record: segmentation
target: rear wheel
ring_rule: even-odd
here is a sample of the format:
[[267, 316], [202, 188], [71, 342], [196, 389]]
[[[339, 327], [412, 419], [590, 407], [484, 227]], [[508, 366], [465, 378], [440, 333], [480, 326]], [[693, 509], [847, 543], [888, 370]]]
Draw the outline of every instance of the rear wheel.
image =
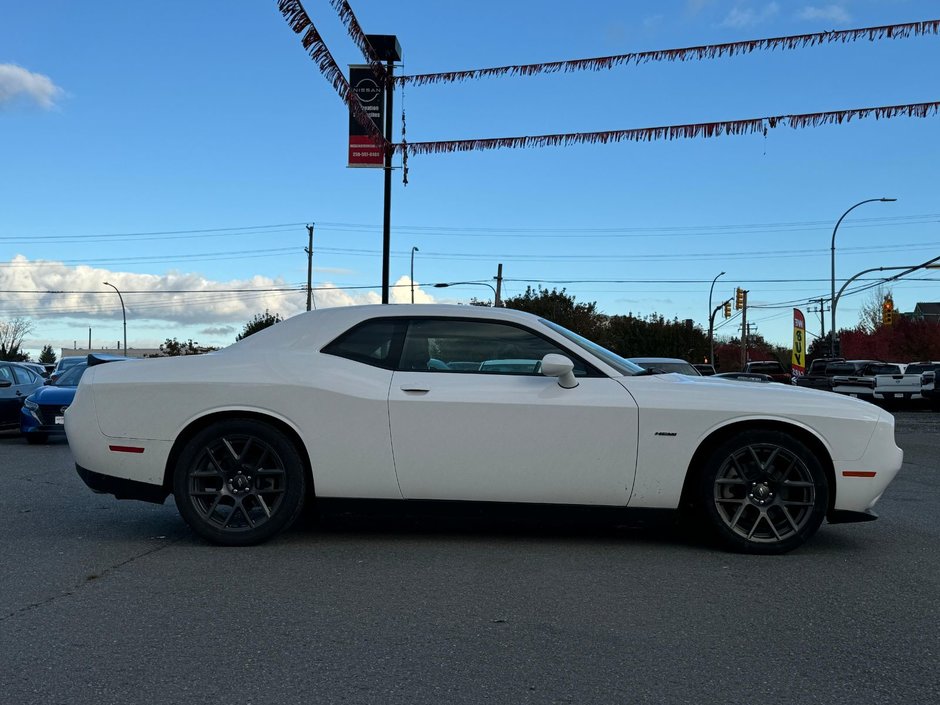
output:
[[297, 449], [282, 433], [269, 425], [255, 420], [222, 420], [207, 427], [187, 443], [180, 456], [174, 474], [174, 495], [178, 509], [183, 518], [196, 533], [214, 543], [233, 546], [253, 545], [265, 541], [291, 525], [301, 511], [305, 494], [305, 470]]
[[699, 501], [706, 522], [723, 545], [732, 550], [749, 553], [776, 554], [787, 552], [799, 546], [815, 533], [824, 518], [828, 504], [829, 488], [825, 473], [819, 461], [803, 443], [784, 433], [769, 431], [748, 431], [738, 435], [718, 447], [704, 464], [699, 483]]

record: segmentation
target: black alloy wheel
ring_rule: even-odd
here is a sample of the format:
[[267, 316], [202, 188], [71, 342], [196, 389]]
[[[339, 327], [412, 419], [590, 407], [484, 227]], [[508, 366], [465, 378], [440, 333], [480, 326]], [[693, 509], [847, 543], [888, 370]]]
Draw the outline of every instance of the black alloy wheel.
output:
[[281, 432], [269, 425], [254, 419], [218, 421], [191, 438], [182, 451], [174, 473], [174, 495], [179, 512], [190, 527], [202, 537], [214, 543], [232, 546], [253, 545], [267, 540], [291, 525], [302, 510], [306, 482], [304, 466], [296, 448]]
[[704, 466], [699, 485], [699, 500], [704, 517], [715, 535], [726, 548], [744, 553], [781, 554], [798, 547], [816, 532], [824, 517], [828, 505], [829, 491], [828, 481], [819, 461], [802, 442], [784, 433], [769, 431], [748, 431], [729, 440], [716, 449]]

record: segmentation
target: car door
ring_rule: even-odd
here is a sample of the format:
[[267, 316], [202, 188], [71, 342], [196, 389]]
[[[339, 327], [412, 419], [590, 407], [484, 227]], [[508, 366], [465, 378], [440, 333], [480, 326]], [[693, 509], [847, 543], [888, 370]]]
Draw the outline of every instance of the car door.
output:
[[[636, 465], [638, 416], [637, 404], [621, 385], [600, 373], [572, 353], [531, 330], [515, 324], [462, 318], [430, 318], [410, 320], [400, 361], [393, 376], [389, 394], [389, 412], [395, 468], [404, 498], [420, 499], [626, 505], [632, 487]], [[557, 352], [574, 360], [578, 387], [563, 389], [556, 379], [540, 375], [539, 368], [543, 355]]]
[[27, 369], [12, 365], [0, 363], [0, 426], [19, 425], [20, 410], [26, 397], [38, 386], [37, 377]]

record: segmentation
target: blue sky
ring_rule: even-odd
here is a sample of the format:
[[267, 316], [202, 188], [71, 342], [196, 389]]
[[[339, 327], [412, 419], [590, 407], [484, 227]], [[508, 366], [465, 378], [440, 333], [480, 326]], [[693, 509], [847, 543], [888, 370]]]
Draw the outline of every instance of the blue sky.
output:
[[[315, 223], [314, 283], [319, 306], [378, 300], [381, 280], [382, 170], [346, 169], [347, 113], [278, 11], [276, 1], [167, 0], [157, 3], [51, 1], [3, 4], [0, 20], [0, 321], [21, 315], [34, 323], [26, 348], [83, 346], [114, 346], [121, 337], [121, 307], [107, 280], [126, 292], [129, 346], [150, 348], [171, 337], [228, 345], [247, 320], [266, 309], [288, 317], [305, 309], [303, 291], [259, 291], [300, 287], [306, 279], [306, 222]], [[392, 199], [392, 282], [407, 285], [412, 246], [419, 301], [465, 301], [492, 293], [483, 285], [433, 289], [433, 282], [491, 281], [502, 261], [506, 297], [538, 284], [560, 287], [609, 314], [661, 314], [707, 325], [709, 283], [720, 272], [714, 303], [746, 287], [758, 332], [781, 345], [790, 340], [790, 304], [828, 294], [832, 226], [845, 209], [863, 199], [890, 195], [899, 202], [862, 205], [843, 222], [837, 237], [837, 275], [840, 280], [869, 267], [915, 264], [940, 255], [940, 202], [937, 197], [940, 117], [894, 119], [745, 136], [412, 157], [407, 187], [396, 171]], [[932, 36], [768, 52], [719, 59], [622, 67], [613, 70], [407, 88], [395, 98], [396, 134], [403, 101], [410, 141], [632, 128], [939, 100], [940, 37]], [[574, 3], [539, 0], [457, 2], [354, 0], [351, 4], [366, 32], [398, 34], [407, 74], [585, 57], [838, 29], [935, 19], [938, 5], [920, 0], [846, 0], [834, 2], [715, 0]], [[327, 0], [303, 2], [340, 66], [363, 62]], [[896, 307], [907, 312], [919, 301], [940, 301], [936, 273], [892, 285]], [[870, 292], [842, 299], [837, 323], [853, 327]], [[819, 318], [802, 303], [810, 332], [819, 332]], [[402, 302], [411, 296], [405, 285], [392, 292]], [[733, 335], [737, 317], [718, 330]]]

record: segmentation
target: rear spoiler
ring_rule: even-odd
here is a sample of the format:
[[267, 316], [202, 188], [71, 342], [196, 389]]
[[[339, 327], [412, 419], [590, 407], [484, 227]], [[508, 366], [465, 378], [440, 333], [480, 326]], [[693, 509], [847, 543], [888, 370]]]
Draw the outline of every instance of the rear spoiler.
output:
[[87, 355], [87, 363], [89, 367], [93, 366], [117, 361], [121, 361], [131, 359], [126, 357], [101, 353], [93, 353]]

